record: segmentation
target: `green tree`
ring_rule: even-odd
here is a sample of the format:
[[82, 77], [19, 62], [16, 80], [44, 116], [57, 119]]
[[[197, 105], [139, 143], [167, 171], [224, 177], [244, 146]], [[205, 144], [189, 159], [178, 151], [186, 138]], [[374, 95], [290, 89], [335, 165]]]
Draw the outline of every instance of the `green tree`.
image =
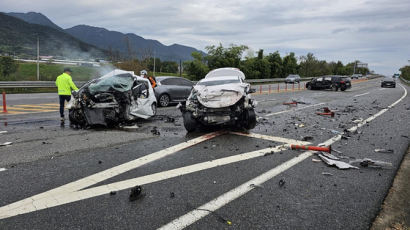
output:
[[268, 60], [263, 54], [263, 50], [261, 48], [257, 53], [257, 57], [253, 57], [255, 58], [250, 57], [246, 58], [241, 64], [241, 70], [245, 73], [246, 77], [250, 79], [254, 79], [269, 78], [270, 76], [270, 64]]
[[191, 80], [199, 80], [203, 78], [209, 71], [209, 69], [207, 65], [206, 66], [204, 58], [201, 52], [192, 52], [191, 56], [195, 59], [192, 61], [190, 61], [184, 62], [184, 68]]
[[15, 61], [10, 57], [0, 57], [0, 72], [2, 76], [2, 77], [6, 78], [7, 77], [11, 74], [16, 72], [18, 68], [18, 65], [16, 61]]
[[291, 52], [291, 53], [283, 58], [283, 69], [281, 77], [285, 77], [289, 75], [290, 74], [294, 74], [298, 73], [298, 66], [297, 61], [293, 52]]
[[169, 73], [177, 73], [178, 71], [178, 63], [170, 61], [165, 61], [163, 62], [162, 62], [160, 71], [162, 72]]
[[234, 67], [239, 68], [243, 52], [247, 49], [248, 49], [248, 47], [243, 45], [238, 46], [233, 44], [228, 48], [224, 48], [221, 43], [219, 46], [207, 46], [205, 49], [207, 50], [208, 54], [205, 58], [206, 61], [208, 65], [209, 69], [213, 69], [227, 67]]
[[270, 76], [273, 78], [280, 78], [281, 76], [283, 66], [283, 62], [281, 57], [278, 51], [275, 52], [270, 54], [266, 57], [270, 65]]
[[409, 80], [410, 80], [410, 66], [405, 66], [399, 69], [401, 71], [401, 75], [404, 79]]

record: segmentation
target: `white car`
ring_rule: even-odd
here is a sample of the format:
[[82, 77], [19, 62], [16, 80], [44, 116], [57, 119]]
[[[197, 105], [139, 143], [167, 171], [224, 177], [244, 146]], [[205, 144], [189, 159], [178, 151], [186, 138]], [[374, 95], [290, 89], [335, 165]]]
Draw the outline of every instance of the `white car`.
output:
[[257, 101], [252, 100], [250, 94], [252, 91], [249, 83], [244, 82], [246, 76], [239, 69], [233, 68], [220, 68], [210, 72], [194, 86], [186, 102], [180, 103], [179, 107], [182, 113], [185, 127], [188, 132], [194, 131], [197, 127], [202, 126], [227, 125], [231, 125], [248, 129], [254, 128], [256, 124], [256, 116], [254, 110]]
[[129, 123], [134, 121], [138, 118], [148, 119], [156, 114], [157, 102], [153, 89], [148, 79], [136, 75], [131, 71], [126, 71], [117, 69], [97, 79], [90, 81], [84, 85], [77, 91], [72, 91], [72, 98], [66, 107], [69, 111], [69, 117], [71, 125], [77, 125], [84, 127], [97, 125], [110, 126], [115, 126], [122, 123]]

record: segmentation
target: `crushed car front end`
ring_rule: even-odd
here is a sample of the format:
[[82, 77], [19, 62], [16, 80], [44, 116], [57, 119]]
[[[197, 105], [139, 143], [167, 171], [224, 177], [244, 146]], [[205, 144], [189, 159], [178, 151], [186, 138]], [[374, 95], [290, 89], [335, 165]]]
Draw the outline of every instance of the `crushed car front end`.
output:
[[147, 80], [136, 76], [131, 72], [116, 70], [107, 74], [100, 78], [88, 82], [77, 91], [72, 93], [72, 99], [66, 107], [69, 109], [69, 118], [72, 125], [83, 127], [92, 126], [115, 126], [122, 123], [127, 123], [135, 121], [138, 117], [146, 119], [154, 115], [156, 110], [156, 101], [154, 93]]
[[255, 101], [251, 99], [250, 91], [250, 85], [244, 82], [236, 76], [220, 76], [216, 78], [203, 79], [192, 89], [191, 93], [186, 102], [181, 103], [179, 107], [183, 115], [185, 129], [190, 132], [201, 126], [215, 126], [219, 125], [224, 126], [232, 126], [241, 127], [247, 129], [251, 129], [255, 127], [256, 123], [256, 116], [254, 110], [256, 103]]

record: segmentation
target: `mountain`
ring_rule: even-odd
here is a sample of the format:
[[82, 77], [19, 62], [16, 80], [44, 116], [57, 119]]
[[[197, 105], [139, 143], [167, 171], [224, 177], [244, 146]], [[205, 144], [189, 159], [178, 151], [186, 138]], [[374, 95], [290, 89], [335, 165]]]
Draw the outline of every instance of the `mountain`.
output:
[[101, 49], [89, 44], [83, 42], [60, 30], [41, 25], [28, 23], [15, 17], [0, 13], [0, 53], [7, 53], [19, 55], [36, 56], [37, 38], [39, 38], [40, 48], [40, 55], [49, 56], [47, 55], [55, 56], [59, 56], [71, 58], [82, 58], [84, 59], [98, 57], [105, 57], [106, 53]]
[[6, 13], [7, 15], [15, 17], [20, 19], [24, 21], [29, 23], [41, 25], [46, 26], [59, 30], [63, 30], [63, 29], [55, 24], [48, 18], [44, 15], [40, 13], [32, 12], [25, 13], [21, 13], [9, 12], [11, 13]]
[[115, 31], [110, 31], [104, 28], [95, 27], [86, 25], [79, 25], [65, 30], [66, 32], [84, 42], [94, 45], [99, 48], [111, 51], [118, 51], [127, 56], [135, 56], [139, 58], [153, 57], [154, 56], [163, 60], [171, 61], [188, 60], [192, 60], [191, 53], [195, 51], [198, 52], [202, 52], [194, 48], [177, 44], [175, 44], [168, 46], [164, 45], [156, 40], [145, 39], [142, 37], [131, 33], [125, 34]]

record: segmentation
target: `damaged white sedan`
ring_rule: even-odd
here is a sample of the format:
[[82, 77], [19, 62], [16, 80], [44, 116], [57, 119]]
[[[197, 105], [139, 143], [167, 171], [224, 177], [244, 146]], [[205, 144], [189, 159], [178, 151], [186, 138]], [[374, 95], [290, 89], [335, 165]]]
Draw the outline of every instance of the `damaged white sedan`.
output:
[[101, 77], [90, 81], [84, 85], [77, 91], [72, 91], [72, 98], [66, 107], [69, 111], [69, 116], [70, 124], [77, 126], [84, 127], [100, 125], [110, 127], [132, 122], [139, 118], [147, 119], [156, 114], [157, 103], [153, 89], [148, 79], [136, 75], [131, 71], [117, 70], [108, 73]]
[[197, 127], [204, 126], [227, 125], [248, 129], [254, 128], [256, 124], [256, 117], [254, 109], [256, 105], [256, 101], [252, 100], [250, 94], [252, 91], [249, 83], [245, 83], [245, 74], [238, 69], [234, 68], [220, 68], [210, 72], [194, 86], [186, 102], [181, 103], [179, 107], [182, 113], [185, 127], [188, 132], [194, 131]]

